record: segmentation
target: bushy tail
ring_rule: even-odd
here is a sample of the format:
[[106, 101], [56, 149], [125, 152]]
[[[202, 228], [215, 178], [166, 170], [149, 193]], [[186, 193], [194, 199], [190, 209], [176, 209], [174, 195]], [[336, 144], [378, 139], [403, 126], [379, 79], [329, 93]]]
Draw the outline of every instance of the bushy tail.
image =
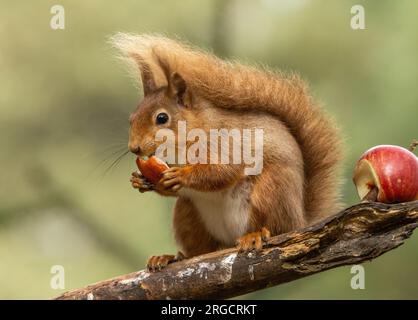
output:
[[164, 85], [167, 81], [158, 62], [168, 65], [171, 70], [179, 73], [193, 91], [211, 101], [218, 107], [229, 109], [244, 109], [264, 111], [277, 117], [286, 124], [299, 144], [303, 154], [305, 175], [305, 208], [308, 219], [312, 221], [329, 214], [338, 209], [340, 178], [338, 166], [342, 157], [340, 137], [334, 122], [323, 111], [320, 107], [313, 102], [304, 84], [298, 76], [294, 75], [287, 76], [260, 68], [247, 66], [234, 62], [227, 62], [207, 53], [176, 41], [159, 36], [119, 34], [112, 38], [112, 42], [122, 53], [124, 57], [133, 60], [140, 58], [141, 62], [145, 63], [152, 72], [157, 83]]

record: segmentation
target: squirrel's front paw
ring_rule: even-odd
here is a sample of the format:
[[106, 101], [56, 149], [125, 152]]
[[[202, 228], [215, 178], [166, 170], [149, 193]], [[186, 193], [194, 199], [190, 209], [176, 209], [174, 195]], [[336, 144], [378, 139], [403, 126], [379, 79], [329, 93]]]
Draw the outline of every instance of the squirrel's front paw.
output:
[[239, 252], [247, 252], [255, 250], [256, 251], [261, 251], [263, 247], [263, 245], [267, 242], [270, 237], [270, 232], [267, 228], [263, 227], [260, 231], [247, 234], [241, 237], [237, 240], [237, 246], [239, 250]]
[[147, 180], [146, 179], [142, 174], [137, 171], [132, 173], [132, 176], [130, 180], [131, 183], [133, 188], [137, 189], [142, 193], [148, 191], [150, 191], [154, 189], [154, 185]]
[[178, 167], [173, 167], [166, 170], [162, 173], [162, 177], [158, 183], [156, 187], [157, 189], [168, 192], [175, 193], [179, 191], [182, 187], [186, 186], [187, 182], [186, 180], [184, 168]]

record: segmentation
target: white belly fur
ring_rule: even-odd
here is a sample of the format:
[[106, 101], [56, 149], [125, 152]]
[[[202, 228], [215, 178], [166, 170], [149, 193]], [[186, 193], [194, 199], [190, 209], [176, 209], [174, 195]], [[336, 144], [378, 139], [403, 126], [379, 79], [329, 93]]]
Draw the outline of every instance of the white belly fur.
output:
[[249, 191], [248, 184], [244, 183], [221, 191], [213, 192], [203, 192], [185, 188], [180, 191], [181, 195], [190, 199], [198, 210], [202, 220], [208, 231], [215, 239], [228, 246], [233, 246], [236, 240], [247, 232], [249, 220]]

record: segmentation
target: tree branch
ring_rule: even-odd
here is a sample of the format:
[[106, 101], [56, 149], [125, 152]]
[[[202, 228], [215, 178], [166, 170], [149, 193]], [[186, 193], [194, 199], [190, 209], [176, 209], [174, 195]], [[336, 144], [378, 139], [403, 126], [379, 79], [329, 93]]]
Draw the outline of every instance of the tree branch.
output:
[[281, 235], [272, 238], [262, 253], [237, 254], [237, 250], [229, 249], [215, 252], [172, 264], [161, 272], [149, 273], [143, 270], [104, 281], [60, 295], [57, 299], [179, 299], [228, 298], [298, 279], [339, 266], [354, 264], [373, 259], [401, 245], [412, 233], [418, 224], [418, 201], [406, 203], [391, 205], [379, 203], [363, 203], [353, 206], [310, 227]]

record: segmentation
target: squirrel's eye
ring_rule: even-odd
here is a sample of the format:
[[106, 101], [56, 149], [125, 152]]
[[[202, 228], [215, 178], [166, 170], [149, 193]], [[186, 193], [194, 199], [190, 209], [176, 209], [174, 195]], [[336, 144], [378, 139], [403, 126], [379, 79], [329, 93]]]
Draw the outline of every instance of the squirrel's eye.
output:
[[156, 123], [159, 124], [163, 124], [167, 123], [167, 122], [169, 119], [169, 117], [167, 113], [161, 112], [163, 113], [159, 113], [156, 117]]

